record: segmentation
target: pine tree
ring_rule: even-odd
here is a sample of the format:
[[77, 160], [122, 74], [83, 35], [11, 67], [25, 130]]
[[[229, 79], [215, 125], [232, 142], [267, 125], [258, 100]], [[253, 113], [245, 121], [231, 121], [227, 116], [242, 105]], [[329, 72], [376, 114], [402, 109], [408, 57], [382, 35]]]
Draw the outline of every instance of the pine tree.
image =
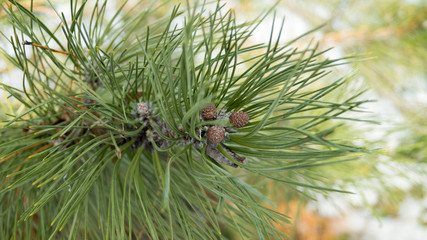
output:
[[[32, 1], [28, 9], [15, 0], [2, 5], [15, 35], [6, 38], [15, 53], [10, 55], [3, 49], [3, 56], [22, 72], [22, 89], [1, 83], [9, 98], [23, 106], [20, 111], [11, 112], [4, 119], [0, 134], [0, 201], [3, 205], [0, 229], [3, 239], [210, 239], [235, 238], [225, 232], [230, 231], [244, 239], [283, 239], [284, 235], [275, 226], [290, 222], [288, 218], [267, 205], [272, 203], [262, 193], [262, 181], [268, 179], [281, 186], [308, 194], [314, 192], [342, 191], [323, 185], [322, 177], [308, 170], [321, 166], [351, 160], [353, 154], [366, 151], [327, 137], [341, 126], [325, 127], [330, 120], [363, 120], [346, 118], [343, 114], [350, 111], [359, 111], [358, 107], [366, 101], [357, 100], [361, 93], [348, 93], [344, 100], [333, 102], [324, 99], [340, 90], [351, 77], [337, 77], [334, 82], [325, 81], [331, 68], [351, 61], [353, 57], [338, 59], [324, 59], [317, 45], [310, 44], [302, 50], [292, 45], [308, 33], [283, 45], [279, 44], [284, 22], [273, 21], [268, 44], [254, 44], [249, 41], [254, 30], [269, 12], [252, 22], [238, 23], [233, 12], [220, 3], [168, 7], [161, 2], [146, 3], [140, 1], [130, 8], [124, 3], [113, 16], [107, 17], [107, 2], [70, 1], [70, 15], [56, 12], [61, 23], [52, 29], [50, 20], [38, 15]], [[264, 179], [256, 184], [250, 184], [250, 179]], [[281, 27], [277, 35], [273, 30], [278, 23]]]

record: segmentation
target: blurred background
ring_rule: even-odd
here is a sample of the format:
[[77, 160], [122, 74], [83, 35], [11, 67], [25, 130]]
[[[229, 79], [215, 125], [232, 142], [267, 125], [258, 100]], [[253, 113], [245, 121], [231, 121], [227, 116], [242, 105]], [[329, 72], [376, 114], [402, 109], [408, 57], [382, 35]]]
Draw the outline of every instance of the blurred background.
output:
[[[279, 1], [231, 0], [222, 2], [227, 4], [225, 8], [234, 10], [239, 21], [251, 20], [273, 7], [275, 15], [278, 20], [285, 18], [285, 25], [282, 39], [284, 43], [324, 23], [324, 27], [295, 44], [305, 46], [312, 40], [318, 41], [322, 49], [334, 48], [325, 54], [324, 58], [338, 58], [356, 54], [360, 56], [358, 61], [334, 69], [334, 77], [346, 76], [354, 78], [346, 87], [342, 94], [354, 91], [366, 90], [362, 98], [375, 100], [363, 106], [367, 113], [350, 116], [375, 120], [379, 124], [357, 123], [347, 123], [336, 135], [346, 139], [354, 144], [368, 147], [374, 153], [361, 156], [351, 163], [331, 165], [314, 170], [325, 179], [325, 184], [353, 192], [353, 194], [332, 193], [304, 194], [305, 189], [291, 190], [284, 189], [269, 182], [265, 182], [264, 192], [278, 204], [274, 208], [292, 217], [294, 224], [281, 228], [288, 233], [291, 239], [306, 240], [350, 239], [427, 240], [427, 197], [426, 193], [427, 175], [427, 2], [423, 0], [375, 0], [367, 1], [345, 0], [329, 0]], [[18, 87], [22, 84], [22, 75], [6, 62], [4, 55], [0, 54], [0, 81]], [[268, 42], [273, 16], [273, 12], [262, 22], [251, 41], [258, 42]], [[57, 18], [47, 1], [34, 1], [35, 9], [44, 17]], [[5, 95], [1, 94], [2, 101], [0, 113], [0, 118], [4, 118], [6, 113], [21, 111], [19, 107], [5, 100]], [[7, 18], [0, 9], [0, 30], [7, 36], [12, 34]], [[68, 1], [52, 0], [58, 11], [67, 11]], [[4, 38], [0, 39], [1, 46], [7, 46], [6, 42]], [[30, 1], [22, 0], [22, 5], [29, 5]], [[112, 5], [118, 7], [118, 1], [110, 1]], [[10, 53], [14, 50], [4, 47], [4, 50]], [[172, 5], [179, 2], [172, 0]]]
[[[296, 1], [289, 0], [279, 2], [275, 8], [276, 16], [285, 18], [284, 42], [322, 24], [327, 24], [305, 41], [316, 40], [324, 50], [333, 47], [324, 57], [342, 57], [354, 54], [360, 55], [360, 61], [334, 69], [338, 76], [356, 73], [354, 81], [347, 86], [347, 91], [368, 89], [362, 98], [376, 100], [363, 106], [371, 114], [360, 116], [378, 121], [376, 125], [369, 124], [351, 123], [338, 134], [352, 140], [353, 144], [367, 146], [375, 151], [346, 166], [329, 166], [319, 171], [330, 179], [334, 184], [355, 194], [336, 193], [316, 196], [316, 201], [300, 195], [290, 194], [286, 197], [280, 196], [279, 210], [293, 216], [295, 225], [287, 229], [293, 239], [382, 239], [387, 240], [414, 239], [420, 240], [427, 239], [427, 197], [426, 193], [427, 173], [427, 6], [426, 0], [377, 0], [367, 1], [345, 0], [312, 0]], [[260, 9], [273, 5], [276, 1], [261, 1], [244, 0], [232, 2], [239, 18], [239, 12], [259, 13]], [[268, 34], [262, 34], [271, 24], [268, 18], [255, 37], [259, 41], [267, 41]], [[296, 44], [306, 44], [303, 40]], [[241, 14], [248, 17], [252, 14]]]

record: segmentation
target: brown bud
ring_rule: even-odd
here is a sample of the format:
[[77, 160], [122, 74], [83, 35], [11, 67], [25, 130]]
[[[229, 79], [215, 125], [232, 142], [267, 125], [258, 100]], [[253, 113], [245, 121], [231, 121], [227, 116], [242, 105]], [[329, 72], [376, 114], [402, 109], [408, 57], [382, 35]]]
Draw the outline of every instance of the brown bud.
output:
[[136, 110], [137, 114], [144, 117], [149, 115], [150, 111], [149, 109], [149, 105], [147, 103], [143, 102], [139, 102], [138, 104], [137, 102], [137, 108]]
[[132, 114], [137, 120], [142, 121], [150, 118], [152, 111], [150, 107], [150, 104], [145, 102], [140, 102], [136, 104], [136, 108], [134, 110], [133, 108]]
[[207, 132], [207, 138], [210, 142], [215, 143], [220, 143], [223, 139], [225, 135], [225, 130], [223, 127], [219, 126], [210, 126]]
[[246, 112], [240, 111], [236, 111], [238, 112], [233, 112], [230, 117], [230, 121], [234, 127], [242, 127], [248, 124], [249, 122], [249, 116]]
[[215, 118], [217, 109], [215, 105], [213, 104], [201, 110], [200, 113], [203, 119], [206, 120], [213, 120], [211, 119]]

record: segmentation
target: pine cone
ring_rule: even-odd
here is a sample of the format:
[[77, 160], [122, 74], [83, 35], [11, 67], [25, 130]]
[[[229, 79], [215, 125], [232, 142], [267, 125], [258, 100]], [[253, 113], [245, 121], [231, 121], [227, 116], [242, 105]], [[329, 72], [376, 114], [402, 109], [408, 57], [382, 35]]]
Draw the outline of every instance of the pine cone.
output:
[[230, 121], [234, 127], [242, 127], [248, 124], [249, 122], [249, 116], [246, 112], [240, 111], [236, 112], [233, 112], [230, 117]]
[[225, 130], [223, 127], [219, 126], [210, 126], [207, 132], [207, 139], [212, 143], [220, 143], [223, 139], [225, 135]]
[[215, 105], [213, 104], [209, 106], [204, 109], [201, 110], [200, 113], [203, 119], [206, 120], [213, 120], [211, 119], [215, 118], [217, 109]]

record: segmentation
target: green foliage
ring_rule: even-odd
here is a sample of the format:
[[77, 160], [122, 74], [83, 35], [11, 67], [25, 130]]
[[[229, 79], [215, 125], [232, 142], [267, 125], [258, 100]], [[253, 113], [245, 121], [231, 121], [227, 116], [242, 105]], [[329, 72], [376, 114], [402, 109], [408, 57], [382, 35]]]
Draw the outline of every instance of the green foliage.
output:
[[[204, 239], [235, 238], [221, 234], [226, 228], [243, 238], [283, 239], [284, 235], [274, 225], [290, 222], [286, 216], [267, 207], [268, 199], [259, 192], [259, 186], [246, 183], [247, 179], [255, 176], [273, 180], [282, 187], [299, 190], [303, 187], [319, 192], [338, 191], [324, 184], [324, 178], [309, 169], [353, 159], [353, 155], [366, 150], [327, 137], [339, 126], [324, 127], [329, 120], [363, 120], [346, 118], [343, 114], [350, 111], [357, 112], [364, 101], [357, 100], [360, 93], [353, 94], [338, 102], [331, 102], [325, 99], [343, 86], [347, 79], [343, 77], [331, 82], [323, 81], [332, 67], [343, 64], [353, 58], [322, 59], [317, 44], [298, 49], [292, 46], [299, 38], [283, 45], [279, 44], [283, 23], [276, 40], [272, 30], [268, 44], [251, 44], [248, 40], [262, 18], [252, 22], [237, 23], [233, 13], [219, 3], [184, 8], [177, 6], [170, 8], [168, 14], [159, 18], [157, 13], [167, 7], [157, 1], [145, 6], [142, 0], [126, 12], [124, 3], [115, 15], [106, 17], [107, 2], [97, 2], [91, 7], [87, 1], [80, 2], [70, 0], [70, 16], [57, 12], [60, 23], [55, 27], [48, 26], [49, 19], [44, 19], [15, 1], [2, 4], [15, 35], [7, 38], [15, 53], [9, 56], [4, 49], [3, 55], [23, 73], [22, 89], [1, 84], [10, 98], [24, 105], [25, 110], [7, 117], [0, 132], [0, 177], [1, 181], [0, 202], [8, 208], [1, 209], [0, 231], [7, 239], [52, 239], [57, 238], [88, 239]], [[210, 125], [221, 125], [227, 129], [226, 137], [221, 144], [211, 144], [206, 139], [206, 131]], [[250, 123], [242, 128], [232, 128], [224, 116], [238, 110], [248, 112]], [[219, 110], [217, 121], [204, 121], [198, 113], [213, 102]], [[229, 160], [229, 165], [241, 167], [237, 170], [221, 163], [216, 156]]]

